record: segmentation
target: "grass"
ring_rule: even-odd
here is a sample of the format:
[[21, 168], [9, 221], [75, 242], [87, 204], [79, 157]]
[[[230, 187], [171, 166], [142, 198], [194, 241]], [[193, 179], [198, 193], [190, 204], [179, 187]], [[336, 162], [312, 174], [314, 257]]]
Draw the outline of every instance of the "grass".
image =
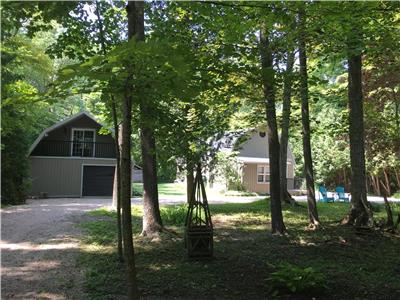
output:
[[[184, 196], [186, 195], [186, 183], [159, 183], [158, 186], [159, 197]], [[225, 192], [217, 189], [213, 189], [206, 187], [208, 197], [209, 196], [222, 197], [237, 197], [254, 196], [258, 196], [258, 194], [253, 192], [235, 191], [229, 191], [231, 190]], [[143, 183], [133, 183], [133, 195], [138, 197], [143, 195]]]
[[227, 196], [232, 197], [241, 197], [254, 196], [258, 196], [258, 194], [254, 192], [240, 191], [235, 191], [227, 190], [224, 195]]
[[[158, 186], [159, 197], [168, 196], [182, 196], [186, 195], [186, 186], [182, 183], [159, 183]], [[138, 196], [143, 194], [143, 184], [141, 183], [133, 183], [133, 191], [135, 196]]]
[[[322, 229], [315, 231], [306, 230], [307, 222], [307, 208], [301, 207], [283, 206], [284, 219], [289, 232], [289, 236], [279, 237], [270, 235], [270, 215], [267, 201], [263, 200], [245, 204], [237, 203], [210, 205], [214, 227], [214, 259], [207, 261], [191, 261], [187, 259], [183, 243], [183, 230], [182, 226], [185, 214], [185, 206], [162, 207], [161, 212], [165, 225], [177, 232], [179, 236], [163, 233], [159, 239], [153, 240], [139, 236], [141, 225], [141, 209], [137, 206], [133, 207], [133, 223], [135, 254], [139, 285], [143, 296], [156, 299], [265, 299], [273, 296], [283, 299], [368, 299], [400, 299], [400, 236], [384, 235], [379, 232], [360, 232], [348, 227], [340, 226], [338, 222], [348, 210], [348, 203], [318, 203], [320, 218], [324, 225]], [[91, 220], [81, 224], [87, 233], [82, 243], [84, 251], [79, 262], [86, 271], [86, 289], [92, 299], [121, 299], [125, 290], [124, 269], [118, 262], [116, 251], [115, 213], [102, 209], [91, 213]], [[269, 286], [271, 274], [277, 271], [283, 262], [301, 268], [309, 268], [326, 279], [326, 290], [292, 294], [286, 290], [278, 295], [273, 294]], [[385, 208], [378, 206], [374, 208], [376, 218], [385, 217]], [[400, 211], [400, 205], [395, 205], [393, 210]]]

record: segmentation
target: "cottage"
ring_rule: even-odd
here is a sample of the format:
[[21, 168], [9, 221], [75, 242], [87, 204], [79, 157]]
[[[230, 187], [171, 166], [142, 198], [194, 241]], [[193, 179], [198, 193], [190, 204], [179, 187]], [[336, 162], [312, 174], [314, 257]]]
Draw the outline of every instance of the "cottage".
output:
[[[100, 196], [111, 196], [113, 191], [113, 180], [115, 171], [116, 159], [114, 140], [111, 134], [100, 134], [99, 131], [103, 126], [99, 123], [87, 112], [81, 112], [44, 130], [31, 146], [29, 153], [29, 158], [32, 184], [31, 182], [30, 196], [67, 197]], [[135, 178], [140, 181], [140, 176], [136, 173]]]
[[[242, 182], [248, 191], [259, 193], [270, 193], [270, 175], [269, 160], [268, 139], [265, 126], [261, 126], [254, 129], [227, 134], [222, 143], [220, 150], [229, 153], [234, 153], [235, 160], [234, 162], [237, 166], [238, 172]], [[295, 160], [290, 147], [288, 147], [287, 164], [287, 181], [288, 189], [290, 190], [294, 188], [294, 176]]]

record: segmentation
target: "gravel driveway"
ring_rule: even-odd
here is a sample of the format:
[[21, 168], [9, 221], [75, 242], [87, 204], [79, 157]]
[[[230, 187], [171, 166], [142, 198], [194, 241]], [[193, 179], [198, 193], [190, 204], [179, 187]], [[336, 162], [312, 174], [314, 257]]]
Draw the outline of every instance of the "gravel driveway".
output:
[[83, 274], [76, 264], [76, 260], [79, 254], [79, 243], [78, 239], [81, 232], [75, 224], [85, 218], [85, 212], [110, 204], [110, 199], [47, 199], [45, 200], [28, 200], [26, 205], [14, 206], [1, 210], [1, 267], [1, 293], [2, 299], [85, 299], [82, 286], [83, 282]]
[[[76, 224], [89, 218], [85, 213], [91, 210], [110, 205], [112, 199], [86, 198], [60, 198], [56, 199], [27, 200], [26, 205], [13, 206], [1, 210], [1, 240], [0, 244], [1, 252], [1, 299], [86, 299], [83, 289], [84, 274], [77, 265], [77, 259], [79, 255], [79, 238], [82, 233]], [[250, 202], [262, 197], [236, 197], [230, 198], [219, 197], [208, 200], [212, 203], [243, 202]], [[172, 196], [159, 199], [161, 205], [185, 203], [185, 196]], [[131, 204], [141, 204], [141, 198], [133, 198]]]

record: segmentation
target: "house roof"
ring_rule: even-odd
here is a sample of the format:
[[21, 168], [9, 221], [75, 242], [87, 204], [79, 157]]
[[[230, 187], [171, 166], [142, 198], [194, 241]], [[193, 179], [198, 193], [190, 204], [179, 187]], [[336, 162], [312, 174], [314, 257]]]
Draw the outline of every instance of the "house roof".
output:
[[216, 150], [224, 152], [232, 152], [239, 138], [240, 138], [246, 134], [247, 130], [239, 130], [237, 131], [225, 132], [218, 140], [214, 141], [212, 147]]
[[50, 132], [64, 125], [73, 120], [85, 115], [101, 126], [104, 126], [96, 120], [91, 114], [86, 111], [82, 111], [65, 119], [45, 129], [38, 137], [31, 146], [29, 150], [28, 155], [32, 154], [31, 153], [43, 138]]
[[[258, 131], [266, 131], [266, 125], [260, 125], [253, 128], [249, 128], [236, 131], [229, 132], [225, 132], [223, 136], [219, 140], [215, 141], [213, 147], [217, 150], [223, 152], [231, 153], [236, 150], [242, 145], [249, 139], [250, 139], [252, 134]], [[262, 157], [237, 156], [236, 159], [241, 162], [246, 163], [269, 163], [269, 158]], [[291, 150], [290, 145], [288, 145], [288, 155], [287, 162], [296, 165], [295, 160], [293, 154]]]

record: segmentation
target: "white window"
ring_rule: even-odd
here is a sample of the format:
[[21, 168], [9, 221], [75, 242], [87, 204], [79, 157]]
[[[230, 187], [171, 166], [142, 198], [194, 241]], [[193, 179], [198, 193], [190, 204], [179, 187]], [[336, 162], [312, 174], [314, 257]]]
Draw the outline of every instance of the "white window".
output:
[[257, 165], [257, 183], [269, 183], [270, 179], [270, 172], [269, 165]]
[[72, 156], [89, 157], [93, 157], [95, 153], [95, 130], [93, 129], [72, 129], [72, 139], [71, 154]]

